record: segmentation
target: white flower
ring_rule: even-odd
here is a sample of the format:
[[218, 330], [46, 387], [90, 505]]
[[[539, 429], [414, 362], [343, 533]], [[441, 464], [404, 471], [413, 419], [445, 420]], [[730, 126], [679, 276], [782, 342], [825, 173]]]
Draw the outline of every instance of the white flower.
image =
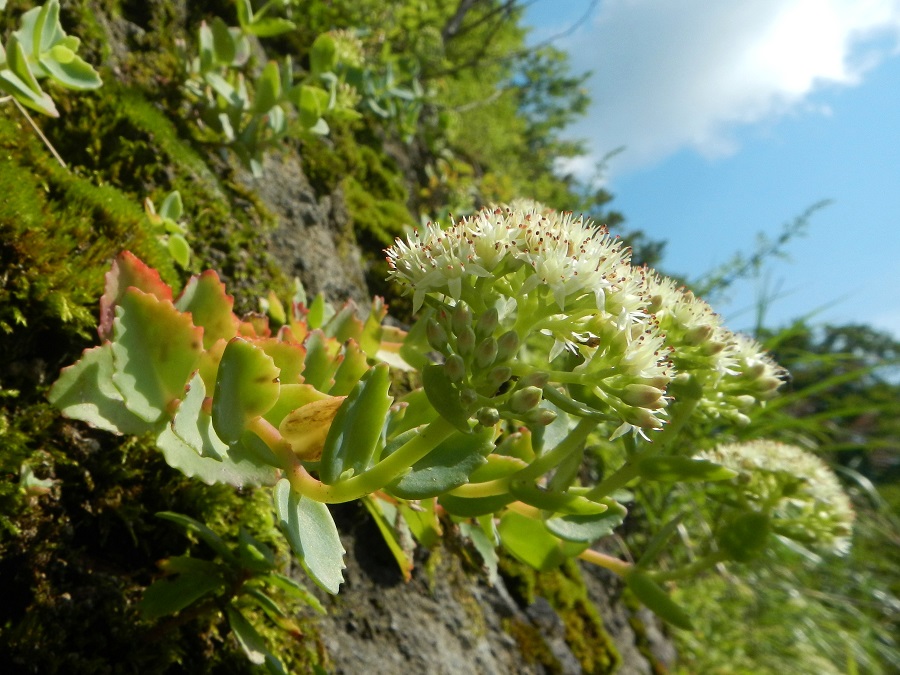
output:
[[773, 530], [781, 535], [843, 555], [849, 550], [854, 514], [850, 501], [833, 472], [820, 458], [798, 447], [768, 440], [759, 440], [742, 443], [721, 445], [713, 450], [702, 452], [698, 457], [716, 462], [740, 474], [724, 487], [738, 494], [728, 496], [729, 503], [735, 498], [741, 499], [752, 508], [761, 510], [771, 516]]

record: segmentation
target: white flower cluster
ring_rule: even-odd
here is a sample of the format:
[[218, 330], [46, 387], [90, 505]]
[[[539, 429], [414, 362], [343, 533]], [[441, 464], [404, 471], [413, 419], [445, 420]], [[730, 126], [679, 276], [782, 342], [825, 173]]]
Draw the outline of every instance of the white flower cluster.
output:
[[[778, 368], [765, 359], [758, 345], [749, 345], [722, 326], [719, 318], [704, 301], [648, 268], [630, 265], [630, 251], [604, 228], [593, 225], [582, 217], [550, 210], [540, 204], [521, 200], [513, 206], [486, 208], [472, 216], [452, 221], [447, 229], [431, 223], [386, 250], [391, 277], [412, 291], [414, 312], [420, 309], [430, 294], [451, 305], [463, 301], [472, 307], [498, 307], [504, 330], [515, 329], [524, 345], [533, 344], [539, 334], [553, 341], [540, 357], [546, 367], [567, 351], [582, 358], [569, 370], [582, 374], [597, 398], [615, 411], [624, 422], [614, 434], [662, 428], [667, 400], [665, 390], [676, 371], [695, 373], [703, 392], [702, 410], [741, 419], [743, 407], [771, 393], [780, 381]], [[718, 385], [724, 380], [736, 380], [727, 392]]]
[[739, 473], [731, 482], [748, 505], [766, 512], [772, 517], [772, 527], [775, 532], [809, 545], [843, 555], [849, 550], [854, 514], [850, 501], [832, 470], [818, 457], [798, 447], [769, 440], [759, 440], [741, 443], [721, 445], [714, 449], [700, 453], [699, 457], [715, 462]]

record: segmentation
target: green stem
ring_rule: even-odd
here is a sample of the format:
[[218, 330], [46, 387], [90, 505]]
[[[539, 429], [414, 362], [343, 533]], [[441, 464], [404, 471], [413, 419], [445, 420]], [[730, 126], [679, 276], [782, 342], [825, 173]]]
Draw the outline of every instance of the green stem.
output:
[[632, 564], [609, 555], [588, 548], [577, 557], [585, 561], [612, 571], [620, 577], [624, 577], [629, 572], [633, 566]]
[[655, 582], [663, 582], [691, 578], [704, 571], [722, 562], [728, 561], [728, 555], [723, 551], [715, 551], [691, 563], [676, 569], [667, 571], [659, 571], [648, 574]]
[[293, 490], [313, 500], [325, 503], [341, 503], [361, 498], [382, 488], [394, 480], [415, 463], [421, 459], [457, 429], [441, 416], [431, 423], [420, 433], [389, 456], [366, 471], [347, 480], [330, 485], [323, 483], [312, 476], [294, 455], [290, 446], [270, 423], [260, 417], [250, 422], [247, 428], [257, 434], [281, 461], [280, 469], [284, 470]]
[[595, 429], [599, 422], [595, 419], [583, 418], [578, 423], [574, 429], [554, 448], [545, 454], [541, 455], [525, 468], [513, 475], [511, 480], [520, 481], [532, 481], [537, 479], [564, 460], [570, 454], [578, 450], [585, 442], [590, 433]]

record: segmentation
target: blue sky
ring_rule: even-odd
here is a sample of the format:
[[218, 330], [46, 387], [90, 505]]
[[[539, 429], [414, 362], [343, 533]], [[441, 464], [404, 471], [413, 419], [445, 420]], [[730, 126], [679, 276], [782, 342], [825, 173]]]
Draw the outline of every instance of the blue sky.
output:
[[[585, 140], [590, 154], [567, 167], [586, 180], [597, 177], [596, 163], [611, 150], [626, 148], [608, 162], [602, 181], [615, 196], [612, 206], [625, 214], [628, 226], [668, 242], [662, 268], [691, 279], [730, 259], [736, 251], [752, 252], [758, 232], [774, 239], [785, 225], [821, 199], [833, 202], [813, 215], [806, 235], [788, 244], [789, 259], [771, 261], [760, 279], [740, 282], [714, 304], [734, 329], [752, 327], [757, 297], [766, 290], [778, 294], [767, 310], [766, 323], [777, 326], [814, 312], [813, 323], [867, 323], [900, 336], [900, 0], [600, 0], [580, 28], [553, 43], [569, 52], [575, 72], [594, 71], [587, 85], [594, 102], [587, 117], [573, 126], [568, 135]], [[535, 42], [570, 28], [593, 4], [588, 0], [536, 0], [525, 14]]]

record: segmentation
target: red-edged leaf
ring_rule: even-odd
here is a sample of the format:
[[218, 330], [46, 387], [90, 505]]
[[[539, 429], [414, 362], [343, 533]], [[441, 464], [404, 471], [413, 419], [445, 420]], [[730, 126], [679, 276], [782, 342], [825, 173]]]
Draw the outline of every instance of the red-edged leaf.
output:
[[232, 311], [234, 299], [225, 292], [225, 288], [215, 271], [209, 269], [198, 276], [192, 276], [175, 303], [176, 308], [183, 312], [190, 312], [194, 325], [204, 329], [203, 338], [204, 349], [208, 349], [220, 339], [229, 340], [237, 334], [239, 321]]
[[112, 378], [128, 409], [146, 421], [152, 423], [171, 410], [172, 403], [184, 396], [184, 387], [198, 363], [202, 344], [202, 331], [192, 325], [189, 316], [179, 313], [171, 302], [130, 287], [122, 296], [118, 304], [113, 329], [112, 355], [115, 369]]
[[276, 366], [281, 370], [280, 379], [281, 384], [300, 384], [306, 354], [306, 350], [301, 345], [281, 341], [275, 338], [254, 339], [254, 344], [262, 349], [266, 354], [272, 358]]
[[105, 290], [100, 301], [100, 323], [98, 327], [98, 334], [102, 340], [111, 339], [113, 332], [113, 324], [115, 317], [115, 307], [121, 300], [126, 291], [132, 286], [161, 300], [172, 300], [173, 294], [172, 289], [162, 281], [158, 271], [149, 267], [129, 251], [124, 251], [115, 258], [110, 271], [105, 276]]
[[262, 349], [239, 337], [235, 337], [228, 343], [219, 365], [212, 406], [213, 426], [219, 437], [230, 445], [239, 441], [249, 421], [263, 415], [276, 404], [279, 394], [279, 371], [274, 362]]

